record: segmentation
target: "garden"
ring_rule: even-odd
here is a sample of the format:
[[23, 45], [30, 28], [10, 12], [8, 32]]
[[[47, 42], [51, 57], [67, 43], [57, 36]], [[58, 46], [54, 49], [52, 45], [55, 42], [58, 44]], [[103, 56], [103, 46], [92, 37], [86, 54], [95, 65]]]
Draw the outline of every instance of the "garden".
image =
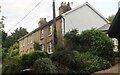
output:
[[[38, 75], [44, 73], [44, 74], [65, 73], [77, 73], [83, 75], [89, 75], [97, 71], [103, 70], [108, 68], [115, 64], [114, 60], [115, 56], [115, 54], [113, 50], [114, 46], [112, 41], [107, 35], [96, 29], [94, 29], [86, 30], [80, 33], [75, 29], [71, 30], [73, 31], [67, 32], [64, 36], [64, 43], [63, 47], [59, 47], [59, 45], [57, 45], [57, 47], [51, 55], [47, 54], [47, 52], [41, 51], [39, 45], [34, 45], [35, 49], [35, 51], [28, 54], [25, 54], [21, 56], [17, 55], [19, 54], [19, 48], [17, 43], [9, 48], [13, 50], [8, 50], [8, 53], [2, 53], [5, 55], [3, 59], [3, 68], [2, 75], [16, 75], [16, 73], [22, 74], [25, 69], [29, 69], [29, 70], [31, 73], [31, 75]], [[6, 51], [5, 49], [4, 51]]]

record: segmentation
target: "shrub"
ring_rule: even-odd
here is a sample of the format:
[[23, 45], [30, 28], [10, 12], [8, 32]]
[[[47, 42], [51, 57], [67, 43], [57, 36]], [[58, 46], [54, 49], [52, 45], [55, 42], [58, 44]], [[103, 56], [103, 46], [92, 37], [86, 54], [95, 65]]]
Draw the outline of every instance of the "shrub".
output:
[[77, 63], [80, 62], [82, 62], [82, 64], [79, 64], [83, 66], [84, 67], [80, 67], [78, 73], [86, 73], [90, 74], [94, 72], [108, 68], [112, 65], [111, 64], [109, 61], [105, 60], [102, 58], [92, 54], [90, 52], [87, 52], [83, 53], [79, 53], [75, 54], [75, 56]]
[[39, 51], [35, 51], [33, 52], [32, 52], [28, 54], [24, 54], [21, 58], [21, 64], [22, 64], [24, 68], [28, 68], [32, 67], [34, 62], [38, 59], [44, 57], [48, 57], [48, 54], [45, 52]]
[[[71, 73], [77, 73], [86, 74], [90, 74], [96, 71], [102, 70], [107, 68], [111, 66], [111, 63], [109, 61], [102, 59], [104, 58], [99, 57], [96, 55], [91, 54], [90, 52], [86, 52], [80, 53], [79, 52], [74, 50], [73, 51], [65, 50], [61, 50], [63, 51], [59, 51], [55, 53], [53, 53], [53, 56], [51, 58], [53, 62], [57, 62], [60, 64], [58, 65], [57, 66], [57, 67], [60, 73], [62, 72]], [[62, 69], [60, 68], [64, 67], [63, 71], [60, 70]], [[61, 66], [62, 63], [62, 67]]]
[[19, 50], [17, 49], [13, 49], [15, 50], [11, 50], [9, 54], [10, 57], [17, 56], [19, 54]]
[[42, 50], [40, 45], [38, 41], [37, 43], [36, 40], [33, 45], [35, 51], [36, 50]]
[[75, 56], [76, 54], [74, 50], [70, 51], [71, 50], [59, 50], [61, 51], [54, 52], [52, 56], [51, 57], [51, 58], [53, 62], [57, 62], [56, 66], [57, 66], [59, 72], [62, 73], [66, 73], [68, 72], [73, 73], [77, 73], [75, 72], [79, 71], [79, 69], [84, 65], [80, 65], [84, 62], [79, 62], [77, 61]]
[[14, 43], [11, 47], [10, 45], [10, 48], [8, 48], [7, 58], [13, 57], [19, 55], [19, 44], [18, 43]]
[[66, 33], [64, 36], [64, 41], [65, 45], [64, 43], [66, 49], [72, 50], [76, 50], [79, 45], [80, 41], [79, 40], [78, 33], [77, 35], [78, 31], [75, 29], [71, 30], [71, 31]]
[[81, 50], [85, 52], [88, 51], [94, 54], [95, 55], [99, 56], [97, 57], [102, 57], [107, 60], [111, 60], [114, 56], [113, 48], [114, 46], [112, 40], [108, 37], [107, 36], [107, 35], [98, 30], [94, 29], [90, 29], [92, 30], [87, 30], [82, 32], [79, 36], [81, 48]]
[[37, 60], [36, 60], [34, 64], [34, 65], [33, 69], [34, 67], [33, 72], [35, 75], [39, 75], [41, 73], [57, 73], [56, 67], [52, 64], [52, 61], [48, 58], [41, 58]]
[[15, 57], [14, 57], [8, 60], [6, 60], [6, 63], [3, 63], [2, 74], [3, 75], [16, 75], [16, 73], [19, 74], [17, 73], [21, 73], [19, 72], [23, 69], [21, 63], [20, 62], [20, 58], [21, 57], [17, 56]]

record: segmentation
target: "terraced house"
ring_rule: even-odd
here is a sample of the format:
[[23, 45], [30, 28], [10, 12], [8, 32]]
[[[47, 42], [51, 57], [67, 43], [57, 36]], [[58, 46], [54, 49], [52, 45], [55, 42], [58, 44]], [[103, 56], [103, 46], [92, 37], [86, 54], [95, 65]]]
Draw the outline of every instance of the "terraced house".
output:
[[[59, 46], [62, 46], [63, 35], [67, 32], [71, 30], [76, 28], [80, 32], [87, 29], [94, 28], [99, 28], [106, 24], [109, 24], [109, 21], [105, 18], [93, 7], [87, 2], [77, 7], [72, 9], [69, 2], [67, 3], [62, 2], [60, 7], [59, 8], [59, 16], [56, 17], [56, 29], [58, 42]], [[49, 54], [53, 53], [54, 43], [54, 37], [53, 35], [54, 31], [53, 24], [53, 20], [52, 20], [48, 22], [47, 23], [46, 18], [40, 18], [39, 24], [38, 22], [39, 27], [33, 31], [23, 37], [19, 39], [20, 55], [31, 52], [32, 51], [34, 51], [33, 44], [35, 41], [39, 42], [39, 43], [41, 46], [43, 51], [47, 51]]]

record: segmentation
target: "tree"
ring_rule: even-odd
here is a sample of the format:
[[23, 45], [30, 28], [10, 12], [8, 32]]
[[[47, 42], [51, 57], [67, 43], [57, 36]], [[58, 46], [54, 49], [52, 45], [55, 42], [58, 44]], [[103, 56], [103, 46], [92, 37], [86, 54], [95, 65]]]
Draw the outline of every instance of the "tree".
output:
[[7, 37], [7, 33], [3, 30], [2, 31], [2, 42], [4, 42], [5, 41]]
[[6, 40], [3, 42], [3, 48], [8, 48], [14, 44], [16, 42], [18, 42], [16, 41], [25, 35], [28, 34], [27, 30], [25, 28], [19, 27], [21, 28], [17, 28], [13, 33], [10, 34], [12, 35], [7, 36]]
[[19, 44], [17, 42], [13, 44], [8, 50], [8, 55], [9, 57], [13, 57], [19, 55]]
[[13, 37], [15, 40], [13, 41], [16, 41], [23, 36], [29, 33], [27, 31], [25, 28], [19, 27], [21, 28], [17, 28], [13, 33], [11, 33]]
[[1, 20], [0, 18], [0, 29], [4, 28], [4, 23], [3, 22], [5, 18], [5, 16], [2, 16]]
[[114, 17], [115, 19], [115, 15], [112, 15], [108, 17], [108, 19], [112, 24]]

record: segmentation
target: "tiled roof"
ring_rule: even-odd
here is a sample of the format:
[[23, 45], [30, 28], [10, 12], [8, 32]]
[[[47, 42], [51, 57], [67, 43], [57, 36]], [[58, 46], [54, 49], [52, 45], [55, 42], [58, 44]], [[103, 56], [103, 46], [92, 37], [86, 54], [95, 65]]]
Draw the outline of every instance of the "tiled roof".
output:
[[[19, 41], [30, 35], [39, 30], [40, 30], [45, 27], [51, 24], [52, 22], [53, 24], [53, 18], [52, 20], [48, 22], [40, 27], [37, 28], [31, 32], [27, 34], [19, 39], [17, 40]], [[60, 19], [61, 18], [63, 17], [60, 15], [56, 17], [56, 21]]]

